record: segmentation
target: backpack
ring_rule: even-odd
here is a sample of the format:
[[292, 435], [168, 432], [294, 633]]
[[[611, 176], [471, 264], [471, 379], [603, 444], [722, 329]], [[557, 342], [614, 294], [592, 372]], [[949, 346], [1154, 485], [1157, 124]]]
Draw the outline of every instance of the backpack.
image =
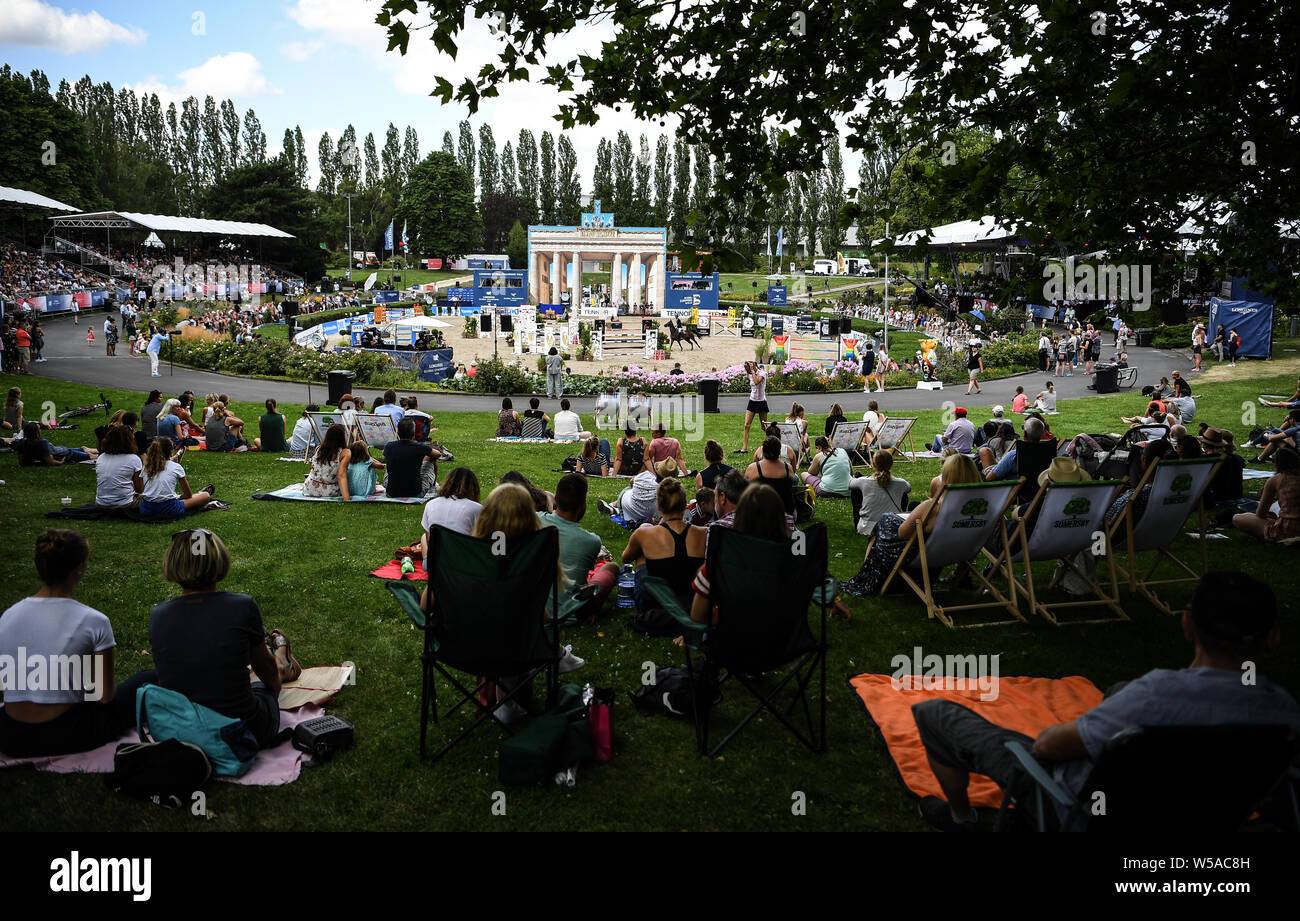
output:
[[637, 708], [648, 713], [658, 713], [690, 719], [692, 713], [692, 697], [697, 694], [704, 711], [722, 697], [715, 678], [696, 670], [693, 681], [691, 675], [684, 666], [666, 666], [655, 670], [653, 683], [645, 684], [637, 693], [628, 693]]
[[666, 637], [675, 637], [681, 635], [682, 631], [681, 625], [664, 608], [655, 606], [636, 612], [628, 621], [630, 628], [645, 636]]
[[572, 473], [577, 472], [579, 460], [577, 456], [572, 456], [564, 459], [561, 463], [561, 472]]
[[191, 701], [182, 694], [154, 684], [145, 684], [138, 690], [136, 702], [137, 728], [141, 740], [161, 742], [174, 739], [197, 746], [210, 760], [214, 774], [225, 776], [240, 776], [248, 771], [258, 751], [258, 744], [244, 720], [232, 719]]
[[796, 523], [804, 523], [812, 520], [815, 516], [817, 497], [813, 487], [805, 485], [800, 487], [793, 487], [795, 518]]
[[520, 785], [534, 785], [553, 780], [556, 773], [571, 765], [591, 759], [595, 754], [587, 707], [582, 698], [582, 688], [575, 684], [567, 683], [560, 686], [556, 704], [551, 710], [534, 718], [521, 730], [502, 742], [499, 749], [499, 778], [503, 784]]
[[190, 801], [194, 792], [202, 788], [212, 776], [212, 766], [206, 754], [196, 745], [175, 738], [160, 742], [127, 743], [117, 746], [114, 756], [114, 771], [105, 777], [105, 783], [113, 791], [169, 808], [181, 808]]

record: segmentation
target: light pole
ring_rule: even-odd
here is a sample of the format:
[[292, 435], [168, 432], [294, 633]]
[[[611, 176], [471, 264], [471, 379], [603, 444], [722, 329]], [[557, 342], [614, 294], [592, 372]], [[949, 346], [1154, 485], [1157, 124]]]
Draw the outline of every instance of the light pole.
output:
[[888, 334], [889, 310], [888, 303], [889, 281], [889, 247], [892, 243], [889, 238], [889, 223], [887, 220], [885, 230], [885, 240], [887, 249], [885, 255], [885, 281], [883, 299], [883, 305], [884, 335], [882, 344], [882, 348], [888, 353]]
[[348, 203], [348, 243], [346, 280], [351, 281], [353, 280], [352, 272], [353, 268], [352, 230], [351, 207], [351, 202], [353, 198], [357, 197], [357, 193], [352, 192], [350, 193], [342, 193]]

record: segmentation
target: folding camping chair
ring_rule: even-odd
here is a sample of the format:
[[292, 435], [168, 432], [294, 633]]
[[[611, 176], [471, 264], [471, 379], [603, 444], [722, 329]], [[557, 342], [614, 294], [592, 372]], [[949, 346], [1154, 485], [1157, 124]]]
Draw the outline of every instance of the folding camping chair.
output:
[[[494, 715], [497, 705], [530, 690], [533, 679], [542, 672], [546, 675], [549, 708], [558, 689], [559, 619], [544, 620], [547, 601], [559, 602], [555, 576], [559, 553], [558, 530], [549, 527], [508, 540], [503, 554], [497, 541], [469, 537], [438, 525], [429, 531], [426, 567], [432, 612], [419, 607], [419, 589], [410, 583], [388, 582], [389, 589], [423, 634], [420, 740], [420, 756], [425, 758], [428, 721], [439, 722], [435, 669], [461, 696], [442, 716], [449, 716], [466, 703], [473, 703], [480, 711], [474, 721], [432, 757], [435, 762], [487, 720], [495, 720], [508, 734], [514, 731]], [[505, 677], [515, 682], [500, 701], [479, 702], [479, 694]], [[450, 670], [479, 676], [472, 689], [465, 686]]]
[[1036, 489], [1039, 475], [1048, 469], [1052, 461], [1057, 455], [1059, 444], [1056, 438], [1048, 440], [1034, 441], [1017, 440], [1015, 445], [1016, 455], [1016, 468], [1015, 475], [1020, 478], [1024, 484], [1020, 491], [1020, 502], [1030, 502]]
[[[1008, 548], [1005, 514], [1021, 484], [1021, 479], [944, 486], [908, 541], [893, 568], [880, 587], [882, 596], [896, 577], [901, 578], [926, 605], [928, 617], [936, 617], [950, 628], [956, 626], [951, 616], [952, 612], [1004, 608], [1014, 619], [982, 622], [962, 626], [982, 626], [1024, 621], [1013, 598], [1009, 598], [987, 578], [975, 563], [983, 553], [993, 561], [995, 569], [1005, 567]], [[967, 564], [970, 571], [995, 600], [957, 605], [941, 605], [935, 600], [933, 586], [943, 568], [953, 564]], [[996, 532], [1001, 536], [1001, 551], [996, 555], [986, 550], [986, 545]], [[926, 524], [931, 521], [935, 522], [930, 534], [926, 534]], [[909, 560], [915, 549], [917, 560]]]
[[[1198, 581], [1208, 568], [1204, 508], [1201, 498], [1223, 458], [1218, 456], [1187, 459], [1159, 460], [1150, 464], [1135, 487], [1135, 497], [1145, 487], [1150, 486], [1150, 492], [1140, 521], [1134, 522], [1135, 501], [1131, 499], [1107, 531], [1109, 541], [1114, 544], [1117, 533], [1124, 537], [1124, 547], [1110, 557], [1111, 564], [1129, 584], [1130, 591], [1139, 592], [1158, 608], [1168, 614], [1177, 613], [1151, 590], [1152, 586]], [[1179, 535], [1194, 510], [1199, 516], [1201, 564], [1199, 573], [1170, 552], [1169, 547]], [[1187, 575], [1153, 581], [1151, 576], [1159, 565], [1166, 558]], [[1138, 556], [1153, 551], [1154, 559], [1146, 570], [1139, 573]]]
[[1122, 730], [1109, 740], [1076, 798], [1054, 781], [1050, 768], [1042, 765], [1019, 739], [1004, 743], [1033, 781], [1033, 788], [1017, 797], [1005, 790], [997, 821], [997, 830], [1008, 830], [1012, 817], [1010, 806], [1029, 807], [1038, 832], [1052, 828], [1120, 833], [1159, 831], [1229, 832], [1238, 830], [1272, 791], [1287, 783], [1289, 766], [1299, 749], [1295, 732], [1286, 725], [1143, 726]]
[[[1070, 558], [1082, 552], [1093, 552], [1096, 535], [1101, 534], [1106, 558], [1111, 558], [1110, 540], [1104, 526], [1104, 516], [1121, 486], [1119, 480], [1065, 483], [1050, 483], [1039, 491], [1019, 523], [1013, 528], [1005, 564], [1013, 601], [1018, 604], [1017, 594], [1027, 596], [1031, 613], [1036, 611], [1054, 625], [1061, 626], [1060, 612], [1067, 610], [1102, 605], [1110, 609], [1115, 616], [1072, 621], [1076, 623], [1094, 623], [1128, 619], [1119, 603], [1116, 567], [1109, 564], [1110, 589], [1108, 593], [1093, 577], [1076, 566]], [[1032, 568], [1033, 561], [1057, 560], [1090, 586], [1094, 598], [1048, 604], [1038, 600]], [[1015, 564], [1022, 564], [1024, 583], [1016, 579]], [[1047, 588], [1054, 588], [1060, 574], [1059, 568]]]
[[[731, 677], [759, 702], [713, 749], [709, 750], [709, 701], [692, 694], [692, 711], [700, 753], [715, 756], [764, 709], [773, 715], [799, 740], [816, 754], [824, 751], [826, 726], [826, 643], [827, 610], [838, 589], [834, 578], [827, 573], [828, 543], [825, 523], [818, 522], [799, 532], [789, 541], [769, 541], [722, 528], [711, 529], [705, 566], [709, 578], [712, 602], [719, 608], [715, 625], [697, 624], [681, 606], [669, 583], [658, 577], [646, 578], [645, 589], [680, 623], [685, 640], [688, 674], [702, 676], [704, 686], [716, 675], [719, 687]], [[814, 674], [820, 679], [816, 692], [818, 716], [815, 724], [806, 692]], [[808, 622], [809, 603], [820, 605], [820, 633], [814, 637]], [[806, 732], [789, 718], [796, 705], [801, 705]], [[763, 687], [763, 674], [784, 669], [770, 689]], [[776, 697], [790, 686], [794, 691], [783, 707]], [[704, 662], [697, 666], [693, 652], [703, 655]]]

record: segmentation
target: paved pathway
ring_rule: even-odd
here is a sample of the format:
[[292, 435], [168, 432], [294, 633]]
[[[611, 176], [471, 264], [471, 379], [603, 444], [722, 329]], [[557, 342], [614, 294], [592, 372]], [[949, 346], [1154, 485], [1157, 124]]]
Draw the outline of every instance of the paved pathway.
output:
[[[103, 314], [83, 314], [79, 326], [66, 317], [44, 323], [47, 362], [32, 365], [35, 375], [103, 387], [147, 392], [155, 387], [168, 396], [188, 389], [198, 394], [222, 392], [241, 402], [260, 402], [270, 396], [287, 403], [324, 402], [328, 393], [324, 383], [311, 385], [260, 380], [168, 366], [164, 347], [161, 378], [152, 378], [146, 357], [129, 358], [125, 343], [119, 343], [117, 357], [105, 356], [102, 335]], [[832, 402], [840, 402], [848, 413], [865, 411], [868, 400], [877, 399], [888, 412], [941, 408], [945, 400], [972, 407], [1010, 404], [1016, 386], [1021, 384], [1032, 398], [1049, 378], [1055, 382], [1059, 400], [1096, 395], [1086, 387], [1092, 379], [1081, 374], [1063, 378], [1037, 372], [984, 383], [982, 394], [965, 395], [965, 386], [951, 385], [939, 392], [897, 388], [882, 394], [847, 393], [795, 395], [775, 394], [768, 399], [774, 413], [784, 412], [792, 401], [802, 401], [811, 413], [824, 413]], [[1129, 346], [1130, 359], [1140, 372], [1131, 396], [1176, 368], [1186, 373], [1191, 364], [1187, 353]], [[489, 412], [499, 406], [499, 396], [489, 395], [410, 391], [419, 396], [424, 410]], [[747, 394], [722, 394], [719, 407], [724, 414], [744, 412]], [[89, 322], [97, 332], [93, 348], [84, 341]], [[377, 394], [372, 388], [359, 388], [370, 400]], [[580, 404], [579, 411], [589, 411], [591, 407]]]

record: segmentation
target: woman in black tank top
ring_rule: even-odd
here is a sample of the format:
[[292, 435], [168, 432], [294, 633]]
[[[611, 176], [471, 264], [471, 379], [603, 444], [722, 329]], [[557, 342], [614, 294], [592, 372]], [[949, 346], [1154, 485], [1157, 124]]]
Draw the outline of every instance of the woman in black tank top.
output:
[[708, 465], [696, 474], [695, 483], [697, 490], [704, 488], [715, 488], [717, 479], [734, 468], [724, 463], [724, 452], [720, 444], [713, 440], [709, 440], [706, 444], [703, 454]]
[[645, 562], [636, 572], [636, 599], [639, 610], [656, 606], [653, 598], [642, 589], [646, 576], [662, 578], [669, 584], [683, 608], [690, 610], [692, 581], [703, 563], [707, 529], [685, 523], [686, 493], [680, 482], [675, 477], [667, 477], [659, 484], [657, 502], [661, 517], [660, 524], [644, 524], [634, 532], [622, 556], [623, 563]]
[[[767, 437], [761, 448], [762, 455], [760, 460], [750, 465], [745, 474], [747, 479], [767, 484], [777, 492], [788, 515], [795, 515], [793, 485], [795, 473], [789, 463], [781, 459], [781, 441], [775, 437]], [[763, 473], [765, 464], [769, 470], [780, 466], [783, 472], [779, 475], [767, 476]]]

